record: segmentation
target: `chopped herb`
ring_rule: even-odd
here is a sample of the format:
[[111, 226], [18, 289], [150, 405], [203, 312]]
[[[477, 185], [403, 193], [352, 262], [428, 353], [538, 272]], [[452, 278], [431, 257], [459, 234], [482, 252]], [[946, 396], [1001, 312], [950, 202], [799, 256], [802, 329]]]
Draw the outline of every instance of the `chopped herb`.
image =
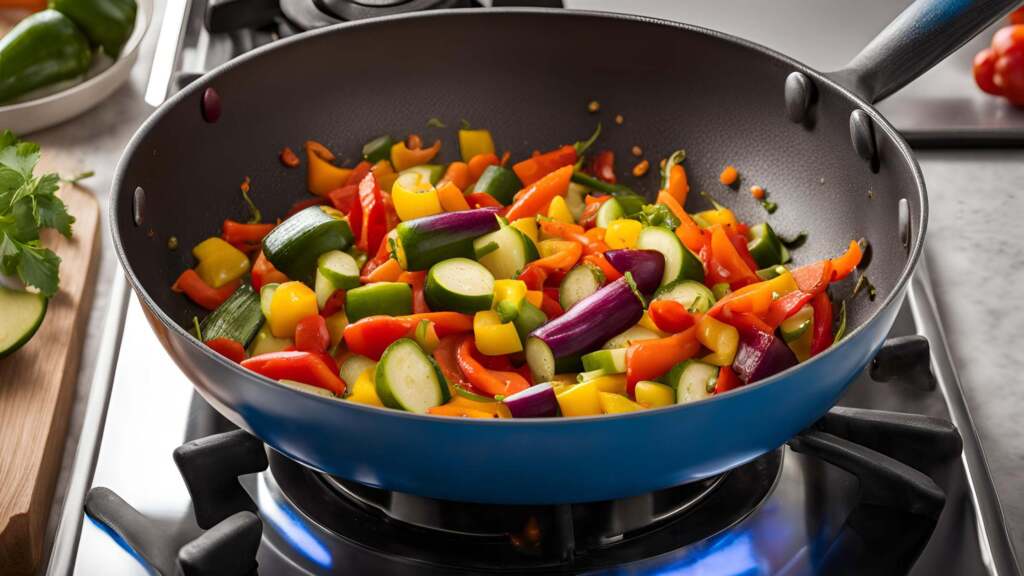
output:
[[874, 301], [877, 295], [877, 291], [873, 284], [871, 283], [866, 274], [860, 274], [852, 292], [852, 297], [856, 297], [862, 290], [866, 290], [870, 301]]
[[167, 242], [167, 246], [169, 250], [176, 250], [179, 246], [179, 242], [177, 236], [170, 236]]
[[628, 217], [638, 221], [648, 226], [658, 226], [666, 228], [673, 231], [681, 224], [680, 220], [674, 215], [668, 207], [662, 204], [645, 204], [641, 211]]
[[471, 128], [471, 124], [464, 118], [460, 120], [460, 125], [462, 130], [470, 130]]
[[782, 244], [789, 250], [794, 250], [804, 245], [808, 238], [808, 233], [805, 231], [801, 231], [798, 235], [791, 239], [788, 239], [778, 234], [778, 236]]
[[846, 302], [844, 299], [841, 303], [839, 317], [839, 321], [833, 344], [837, 344], [845, 335], [847, 324], [847, 311]]
[[198, 340], [203, 341], [203, 339], [200, 324], [198, 317], [193, 316], [193, 326], [196, 336]]
[[428, 127], [439, 128], [447, 128], [443, 121], [436, 117], [433, 117], [428, 120], [426, 124]]
[[773, 214], [778, 208], [777, 203], [767, 200], [763, 200], [760, 202], [762, 206], [769, 214]]
[[82, 172], [76, 174], [70, 178], [61, 178], [61, 182], [76, 185], [81, 181], [89, 178], [95, 175], [95, 171], [90, 170]]
[[247, 221], [248, 224], [256, 224], [261, 222], [262, 218], [260, 210], [256, 206], [249, 195], [250, 185], [250, 179], [247, 175], [240, 187], [243, 198], [249, 209], [251, 214], [250, 218]]

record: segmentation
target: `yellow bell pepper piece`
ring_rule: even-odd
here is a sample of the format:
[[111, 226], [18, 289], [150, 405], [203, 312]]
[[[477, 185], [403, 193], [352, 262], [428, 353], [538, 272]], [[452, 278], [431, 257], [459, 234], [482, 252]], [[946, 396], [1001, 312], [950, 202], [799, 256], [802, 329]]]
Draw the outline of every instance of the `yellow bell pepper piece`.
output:
[[675, 390], [671, 387], [657, 382], [649, 381], [641, 381], [636, 384], [634, 392], [637, 402], [645, 406], [653, 408], [668, 406], [675, 404], [676, 398]]
[[729, 225], [736, 225], [738, 222], [732, 211], [726, 208], [715, 209], [703, 211], [696, 214], [696, 220], [701, 223], [706, 223], [709, 227], [716, 224]]
[[494, 282], [494, 295], [492, 307], [497, 305], [500, 301], [508, 301], [517, 304], [527, 296], [527, 287], [525, 282], [519, 280], [505, 279], [501, 279]]
[[307, 186], [310, 192], [319, 196], [325, 196], [331, 191], [343, 186], [353, 170], [336, 166], [330, 163], [335, 160], [335, 156], [323, 145], [315, 141], [310, 140], [305, 143], [307, 159]]
[[334, 351], [343, 340], [343, 333], [349, 322], [343, 309], [326, 318], [326, 323], [330, 337], [330, 349]]
[[398, 177], [398, 172], [396, 172], [388, 160], [380, 160], [372, 166], [370, 171], [374, 174], [378, 186], [381, 190], [391, 192], [393, 184]]
[[651, 331], [663, 336], [668, 334], [660, 330], [647, 311], [645, 310], [643, 315], [636, 325], [638, 325]]
[[543, 298], [543, 292], [539, 290], [528, 290], [525, 297], [526, 301], [538, 308], [542, 308]]
[[481, 129], [477, 130], [464, 130], [459, 130], [458, 136], [461, 156], [464, 162], [468, 161], [479, 154], [491, 154], [495, 153], [495, 148], [492, 137], [489, 131]]
[[616, 414], [632, 412], [643, 409], [643, 407], [624, 396], [618, 394], [606, 392], [599, 392], [599, 401], [603, 414]]
[[383, 405], [377, 394], [374, 380], [375, 368], [368, 368], [362, 372], [351, 386], [350, 392], [346, 400], [358, 403], [375, 406], [382, 407]]
[[703, 315], [697, 323], [696, 339], [705, 347], [712, 350], [712, 354], [706, 355], [702, 361], [719, 366], [727, 366], [732, 364], [739, 345], [739, 334], [737, 329], [708, 315]]
[[596, 384], [591, 381], [569, 387], [556, 395], [563, 416], [570, 417], [597, 415], [602, 413], [600, 398], [600, 391]]
[[448, 404], [472, 409], [497, 415], [500, 418], [511, 418], [511, 414], [506, 406], [500, 402], [478, 402], [464, 397], [457, 394], [453, 394], [451, 399]]
[[627, 380], [625, 374], [617, 374], [613, 375], [606, 375], [588, 380], [586, 382], [595, 384], [602, 393], [610, 393], [622, 395], [626, 394], [626, 388]]
[[521, 218], [511, 222], [511, 226], [515, 227], [522, 232], [536, 244], [539, 242], [539, 231], [535, 218]]
[[638, 237], [644, 226], [639, 221], [628, 219], [618, 219], [609, 223], [606, 229], [604, 239], [606, 244], [613, 249], [632, 248], [636, 248]]
[[551, 200], [547, 213], [547, 216], [553, 220], [569, 224], [574, 224], [575, 221], [565, 200], [562, 196], [557, 196]]
[[437, 189], [437, 193], [442, 207], [445, 211], [456, 211], [469, 210], [470, 207], [462, 191], [452, 182], [447, 182]]
[[436, 189], [419, 173], [408, 173], [398, 177], [394, 183], [391, 191], [393, 204], [400, 220], [405, 221], [441, 213], [443, 209]]
[[441, 148], [441, 141], [437, 140], [430, 148], [409, 149], [404, 142], [398, 142], [391, 147], [391, 162], [395, 170], [399, 172], [415, 166], [428, 163], [437, 155]]
[[297, 323], [306, 317], [318, 314], [318, 309], [316, 295], [314, 291], [300, 281], [290, 281], [280, 285], [274, 293], [270, 307], [270, 316], [269, 320], [272, 334], [278, 338], [288, 338], [293, 337]]
[[523, 351], [523, 346], [513, 323], [501, 323], [499, 317], [495, 311], [478, 311], [474, 317], [474, 338], [477, 349], [483, 354], [493, 356], [508, 354]]
[[551, 381], [553, 391], [556, 395], [556, 396], [572, 388], [577, 385], [574, 381], [573, 383], [558, 381]]
[[193, 247], [192, 253], [199, 262], [196, 272], [205, 283], [214, 288], [218, 288], [241, 277], [249, 271], [250, 263], [246, 255], [219, 237], [212, 237]]
[[331, 206], [320, 206], [321, 211], [335, 219], [340, 220], [346, 220], [347, 216], [339, 210]]
[[545, 258], [562, 252], [567, 242], [560, 239], [551, 238], [540, 241], [537, 245], [538, 253], [541, 258]]

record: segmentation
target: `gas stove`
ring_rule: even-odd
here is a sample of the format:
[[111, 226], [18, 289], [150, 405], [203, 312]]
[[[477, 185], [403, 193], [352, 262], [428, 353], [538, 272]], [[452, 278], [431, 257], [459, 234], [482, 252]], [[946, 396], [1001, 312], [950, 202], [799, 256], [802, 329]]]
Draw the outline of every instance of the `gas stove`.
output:
[[[926, 268], [922, 261], [892, 334], [870, 368], [851, 385], [837, 407], [808, 431], [778, 449], [717, 477], [623, 500], [552, 506], [502, 506], [442, 501], [380, 490], [319, 473], [283, 457], [222, 418], [203, 401], [157, 342], [136, 299], [119, 276], [111, 287], [111, 308], [65, 504], [48, 565], [47, 574], [403, 574], [554, 573], [663, 574], [1019, 574], [986, 464], [941, 329]], [[146, 99], [154, 104], [213, 67], [255, 47], [313, 26], [412, 9], [480, 5], [447, 1], [236, 0], [169, 0]], [[614, 458], [609, 456], [608, 473], [615, 474]]]

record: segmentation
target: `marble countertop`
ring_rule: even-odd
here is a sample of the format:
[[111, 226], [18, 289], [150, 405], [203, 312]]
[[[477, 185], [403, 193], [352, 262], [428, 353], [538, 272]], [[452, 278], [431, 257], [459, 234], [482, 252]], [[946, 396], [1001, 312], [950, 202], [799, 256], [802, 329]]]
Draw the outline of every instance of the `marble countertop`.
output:
[[[918, 154], [932, 202], [926, 254], [944, 324], [972, 415], [984, 447], [1015, 547], [1024, 554], [1024, 429], [1018, 419], [1024, 407], [1024, 354], [1015, 347], [1024, 337], [1024, 251], [1016, 234], [1024, 214], [1024, 150], [982, 150], [974, 151], [929, 151]], [[96, 175], [85, 183], [101, 201], [104, 230], [96, 295], [85, 342], [76, 403], [65, 460], [67, 465], [74, 451], [84, 400], [95, 364], [100, 331], [109, 302], [104, 288], [118, 269], [107, 229], [106, 209], [111, 179], [120, 153], [137, 127], [153, 110], [142, 101], [164, 4], [158, 0], [155, 18], [129, 82], [101, 106], [68, 123], [30, 136], [44, 147], [58, 147]]]

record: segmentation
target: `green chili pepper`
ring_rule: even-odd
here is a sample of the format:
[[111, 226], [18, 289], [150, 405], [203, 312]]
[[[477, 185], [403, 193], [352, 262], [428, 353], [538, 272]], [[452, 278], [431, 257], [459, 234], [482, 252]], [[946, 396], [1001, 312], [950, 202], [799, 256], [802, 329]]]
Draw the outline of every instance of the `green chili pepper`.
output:
[[134, 30], [137, 8], [136, 0], [50, 0], [51, 7], [67, 16], [85, 33], [92, 45], [101, 47], [106, 54], [113, 58], [117, 58]]
[[6, 102], [35, 89], [80, 76], [88, 70], [92, 60], [92, 53], [87, 39], [70, 18], [55, 10], [44, 10], [21, 20], [0, 42], [0, 102]]

